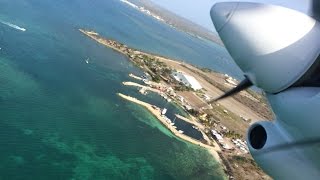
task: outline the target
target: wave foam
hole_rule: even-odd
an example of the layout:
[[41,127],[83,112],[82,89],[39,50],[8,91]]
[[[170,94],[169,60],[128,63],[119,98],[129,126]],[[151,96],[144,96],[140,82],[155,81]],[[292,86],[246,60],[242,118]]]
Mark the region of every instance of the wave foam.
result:
[[18,26],[18,25],[13,24],[8,22],[2,21],[0,21],[1,23],[6,25],[10,27],[24,32],[25,30],[26,32],[26,29]]

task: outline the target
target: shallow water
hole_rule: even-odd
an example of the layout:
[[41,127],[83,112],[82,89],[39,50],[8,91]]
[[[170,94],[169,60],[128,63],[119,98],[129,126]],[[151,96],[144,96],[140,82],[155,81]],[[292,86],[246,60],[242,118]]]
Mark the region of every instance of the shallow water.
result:
[[[136,48],[188,61],[198,65],[211,67],[221,71],[239,75],[235,66],[227,60],[228,56],[222,48],[211,43],[204,42],[172,29],[138,12],[115,0],[97,1],[74,0],[70,1],[2,0],[0,4],[0,19],[26,29],[22,31],[0,24],[0,114],[0,179],[7,179],[201,179],[223,179],[224,176],[220,166],[206,150],[177,139],[148,112],[144,108],[123,100],[115,94],[119,92],[146,99],[160,106],[163,102],[155,97],[142,96],[134,89],[122,86],[121,82],[130,80],[128,73],[143,73],[127,61],[124,56],[100,45],[79,33],[78,28],[87,28],[95,30],[104,36],[115,39]],[[89,57],[89,65],[84,61]],[[180,111],[172,107],[176,111]]]

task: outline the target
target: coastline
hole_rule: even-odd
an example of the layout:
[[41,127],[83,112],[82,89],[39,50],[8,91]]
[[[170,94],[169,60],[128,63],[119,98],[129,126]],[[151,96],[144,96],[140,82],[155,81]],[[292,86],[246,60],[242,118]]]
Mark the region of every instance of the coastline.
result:
[[[79,29],[80,32],[98,43],[126,56],[128,60],[140,69],[146,74],[140,77],[130,74],[130,77],[144,82],[144,85],[133,82],[123,82],[123,85],[138,87],[141,94],[146,94],[146,91],[152,91],[160,95],[169,102],[172,100],[175,104],[185,110],[190,115],[191,120],[180,116],[180,119],[196,126],[203,137],[207,144],[198,141],[178,131],[169,124],[161,114],[158,108],[154,109],[155,106],[126,95],[118,93],[120,97],[144,107],[149,111],[168,129],[177,137],[187,142],[197,145],[207,149],[223,168],[226,174],[230,179],[237,178],[250,178],[254,177],[258,178],[260,174],[264,175],[262,170],[253,163],[254,162],[248,151],[244,137],[250,124],[261,119],[265,119],[263,111],[268,110],[268,106],[263,100],[263,96],[256,93],[253,95],[245,90],[235,96],[219,101],[219,103],[212,103],[209,108],[203,108],[207,105],[208,99],[220,96],[234,85],[230,83],[230,75],[219,73],[206,68],[197,67],[179,60],[169,58],[156,54],[145,52],[141,50],[129,47],[124,44],[114,40],[105,38],[93,31]],[[203,89],[199,90],[192,90],[185,85],[175,81],[172,77],[172,72],[182,72],[192,76],[200,83]],[[217,138],[212,132],[218,132],[221,139]],[[235,84],[239,82],[231,78]],[[236,140],[242,144],[235,144]]]
[[219,152],[221,152],[221,150],[219,146],[215,146],[215,147],[207,145],[184,134],[178,132],[178,130],[174,128],[168,123],[166,121],[161,115],[161,113],[160,111],[153,108],[153,105],[150,104],[137,99],[138,98],[136,98],[119,93],[117,93],[117,95],[124,99],[142,106],[144,107],[151,113],[168,129],[177,137],[190,143],[197,145],[204,148],[221,164],[222,164],[222,161],[218,153]]
[[[142,6],[137,5],[134,3],[130,1],[126,0],[120,0],[120,1],[137,10],[144,14],[149,16],[153,18],[158,21],[166,24],[172,28],[187,34],[198,39],[202,40],[211,41],[215,43],[220,46],[224,47],[224,45],[220,39],[219,37],[218,37],[208,30],[204,30],[205,28],[202,27],[196,24],[189,25],[188,28],[187,28],[183,26],[175,20],[173,20],[167,16],[163,16],[168,12],[161,13],[164,9],[161,8],[159,11],[159,6],[155,8],[154,7],[155,3],[151,5],[142,1]],[[197,31],[195,28],[194,30],[195,25],[198,29]],[[184,20],[184,23],[186,23],[186,20]],[[187,22],[188,25],[191,22]],[[203,30],[198,30],[200,29],[198,28],[202,29],[203,28]],[[182,17],[176,16],[180,18]]]

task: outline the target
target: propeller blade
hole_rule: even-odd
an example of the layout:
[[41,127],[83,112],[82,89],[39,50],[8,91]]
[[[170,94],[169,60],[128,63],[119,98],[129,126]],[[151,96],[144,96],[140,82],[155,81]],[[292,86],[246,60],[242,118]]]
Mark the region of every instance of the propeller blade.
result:
[[319,21],[320,19],[320,1],[318,0],[313,0],[312,3],[311,9],[312,7],[311,11],[312,9],[312,16]]
[[208,102],[208,104],[210,104],[217,101],[233,95],[243,90],[248,88],[253,85],[251,81],[246,77],[245,78],[245,79],[239,83],[236,87],[230,90],[224,94],[217,98],[213,100]]

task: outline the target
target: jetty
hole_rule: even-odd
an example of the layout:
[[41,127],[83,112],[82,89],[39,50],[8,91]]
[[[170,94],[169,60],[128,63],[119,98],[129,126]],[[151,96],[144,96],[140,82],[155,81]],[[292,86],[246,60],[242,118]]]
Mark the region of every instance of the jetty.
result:
[[151,91],[156,93],[161,94],[161,91],[157,89],[156,89],[146,86],[133,82],[123,82],[122,84],[126,86],[132,86],[142,88],[146,90]]
[[176,117],[182,120],[194,125],[200,129],[204,129],[205,128],[204,125],[203,125],[200,123],[189,119],[185,117],[178,114],[175,114]]
[[129,77],[131,77],[138,80],[142,81],[143,79],[142,78],[135,75],[131,73],[130,72]]

